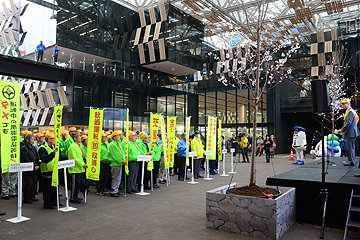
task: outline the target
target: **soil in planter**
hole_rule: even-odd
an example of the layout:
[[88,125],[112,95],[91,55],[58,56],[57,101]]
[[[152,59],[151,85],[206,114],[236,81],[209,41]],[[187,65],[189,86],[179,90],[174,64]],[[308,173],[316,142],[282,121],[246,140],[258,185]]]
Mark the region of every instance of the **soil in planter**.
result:
[[265,193],[266,194],[271,194],[274,196],[278,195],[279,193],[279,191],[273,188],[265,187],[261,187],[254,185],[256,186],[246,186],[235,188],[230,189],[226,191],[226,193],[231,194],[241,195],[245,196],[262,197],[266,197]]

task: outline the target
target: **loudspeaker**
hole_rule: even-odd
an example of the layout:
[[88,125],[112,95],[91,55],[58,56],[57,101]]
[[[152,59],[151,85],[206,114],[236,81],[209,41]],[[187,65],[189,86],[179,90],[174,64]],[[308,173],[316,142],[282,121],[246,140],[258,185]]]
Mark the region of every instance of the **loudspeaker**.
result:
[[312,80],[311,83],[311,93],[312,101],[313,113],[328,113],[332,110],[329,104],[330,103],[328,89],[328,80]]

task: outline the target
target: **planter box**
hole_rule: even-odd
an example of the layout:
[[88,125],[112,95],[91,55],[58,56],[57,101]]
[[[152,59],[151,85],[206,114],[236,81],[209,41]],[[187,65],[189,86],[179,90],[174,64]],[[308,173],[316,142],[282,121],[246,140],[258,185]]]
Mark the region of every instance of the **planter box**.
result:
[[[214,229],[241,234],[243,235],[266,239],[279,239],[295,222],[295,212],[295,188],[278,187],[282,194],[277,199],[272,199],[244,196],[225,193],[229,186],[228,185],[206,192],[206,228]],[[234,183],[229,188],[244,186]]]

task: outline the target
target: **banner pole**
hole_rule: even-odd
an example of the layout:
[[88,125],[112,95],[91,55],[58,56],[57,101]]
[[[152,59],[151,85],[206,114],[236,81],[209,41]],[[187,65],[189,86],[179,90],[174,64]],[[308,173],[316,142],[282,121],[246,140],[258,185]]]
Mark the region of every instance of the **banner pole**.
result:
[[168,169],[165,169],[166,173],[166,177],[167,187],[169,185],[168,174]]
[[153,191],[153,169],[151,172],[151,191]]
[[[18,206],[17,219],[20,220],[21,220],[22,212],[22,171],[19,171],[18,174]],[[9,173],[10,175],[10,172]]]
[[[187,166],[185,163],[184,174],[184,180],[182,181],[186,181],[187,175]],[[185,159],[185,161],[186,161],[186,160]]]

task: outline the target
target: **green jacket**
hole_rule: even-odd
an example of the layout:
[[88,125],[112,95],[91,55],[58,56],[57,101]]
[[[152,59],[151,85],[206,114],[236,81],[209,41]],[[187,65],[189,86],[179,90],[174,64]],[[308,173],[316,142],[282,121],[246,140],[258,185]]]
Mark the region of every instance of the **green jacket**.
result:
[[[52,172],[54,167],[55,159],[54,157],[50,162],[46,163],[42,162],[40,165],[40,169],[42,173],[48,172]],[[45,148],[45,149],[48,154],[48,155],[52,153],[54,150],[49,147],[49,146],[45,144],[43,145],[42,145],[38,148]],[[39,158],[40,160],[40,157]]]
[[82,149],[85,156],[85,159],[87,159],[87,147],[84,146],[82,142],[80,142],[80,145]]
[[59,141],[60,145],[60,148],[61,156],[65,158],[69,157],[68,156],[68,154],[66,150],[66,145],[64,140],[62,139],[64,138],[60,138],[60,143]]
[[115,140],[108,145],[108,159],[110,162],[110,166],[121,166],[123,165],[122,162],[125,161],[125,148],[122,147],[120,142],[116,143]]
[[81,150],[81,145],[80,147],[77,143],[73,142],[70,146],[68,150],[68,158],[71,159],[75,159],[75,166],[73,167],[69,167],[68,170],[70,174],[75,173],[81,173],[85,172],[85,169],[83,167],[85,164],[83,156]]
[[161,155],[161,154],[163,151],[163,147],[160,147],[158,143],[155,143],[155,145],[153,151],[153,161],[160,161]]
[[131,161],[137,161],[138,155],[141,155],[140,149],[137,145],[135,141],[135,143],[131,141],[129,141],[128,146],[129,144],[128,149],[128,159],[129,163]]
[[[142,141],[138,143],[138,146],[140,150],[141,155],[146,155],[144,154],[149,153],[151,152],[151,148],[150,144],[145,143],[141,140]],[[146,147],[147,145],[148,147],[148,148]]]
[[108,160],[108,151],[109,153],[108,149],[107,144],[103,143],[101,143],[101,150],[100,161],[104,161],[107,162]]
[[71,136],[67,136],[69,137],[65,140],[65,150],[68,154],[69,148],[72,144],[74,141],[72,137]]

